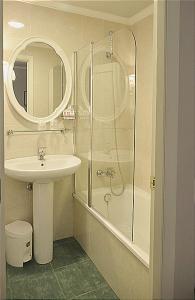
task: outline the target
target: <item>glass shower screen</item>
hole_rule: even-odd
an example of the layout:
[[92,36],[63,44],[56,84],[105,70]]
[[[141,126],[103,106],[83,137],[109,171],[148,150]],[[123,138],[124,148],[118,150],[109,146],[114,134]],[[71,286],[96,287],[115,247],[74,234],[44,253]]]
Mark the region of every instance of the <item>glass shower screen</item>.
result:
[[134,36],[130,31],[124,29],[114,33],[110,32],[104,39],[98,42],[94,43],[89,47],[79,50],[77,54],[77,111],[85,111],[85,118],[81,117],[81,113],[78,114],[76,130],[76,153],[82,160],[82,165],[76,176],[76,194],[84,201],[122,233],[131,240],[133,239],[133,227],[134,186],[135,150],[135,66],[136,50]]

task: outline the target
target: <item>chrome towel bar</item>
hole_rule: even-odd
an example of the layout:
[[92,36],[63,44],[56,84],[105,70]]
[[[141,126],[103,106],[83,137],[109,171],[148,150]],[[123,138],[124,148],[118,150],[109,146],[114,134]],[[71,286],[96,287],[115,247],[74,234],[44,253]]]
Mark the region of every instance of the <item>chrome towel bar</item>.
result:
[[18,134],[22,133],[26,134],[24,133],[40,133],[38,132],[43,133],[54,132],[58,132],[63,134],[67,132],[73,130],[68,128],[64,128],[62,129],[52,129],[36,130],[11,130],[11,129],[7,131],[7,134],[8,136],[13,135],[16,133],[17,134],[18,132]]

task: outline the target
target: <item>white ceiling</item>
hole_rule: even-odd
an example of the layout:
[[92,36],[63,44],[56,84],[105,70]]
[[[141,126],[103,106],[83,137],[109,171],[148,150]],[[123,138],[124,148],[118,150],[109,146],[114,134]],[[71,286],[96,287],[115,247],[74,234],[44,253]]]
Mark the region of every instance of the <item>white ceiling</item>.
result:
[[71,1],[45,0],[41,1],[37,0],[17,0],[24,2],[28,2],[28,3],[66,12],[84,15],[89,17],[98,18],[123,24],[131,25],[149,15],[153,14],[153,4],[152,6],[154,0],[133,0],[121,1],[123,0],[113,1],[110,0],[106,1],[97,1],[93,0],[89,1],[83,1],[85,0],[77,1],[73,0]]
[[153,0],[139,0],[119,1],[96,1],[93,0],[89,1],[58,1],[65,4],[69,4],[75,6],[99,12],[107,13],[122,17],[129,18],[133,16],[153,3]]

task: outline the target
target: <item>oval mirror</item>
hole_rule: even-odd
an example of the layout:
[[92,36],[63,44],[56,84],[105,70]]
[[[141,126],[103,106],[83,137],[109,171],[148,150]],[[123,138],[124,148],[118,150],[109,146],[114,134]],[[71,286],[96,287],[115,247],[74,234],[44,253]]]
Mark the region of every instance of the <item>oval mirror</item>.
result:
[[39,38],[27,39],[22,45],[21,43],[14,53],[10,62],[7,81],[8,93],[11,102],[18,113],[28,120],[36,123],[43,122],[48,122],[60,115],[67,105],[70,98],[71,93],[72,79],[70,67],[68,60],[64,52],[54,42]]

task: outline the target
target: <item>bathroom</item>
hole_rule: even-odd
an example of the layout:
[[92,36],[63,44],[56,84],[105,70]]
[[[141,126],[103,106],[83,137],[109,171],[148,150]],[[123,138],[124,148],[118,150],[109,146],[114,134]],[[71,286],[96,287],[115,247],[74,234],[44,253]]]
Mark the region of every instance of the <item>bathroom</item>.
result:
[[[3,1],[3,65],[4,87],[4,156],[5,160],[4,203],[6,270],[6,299],[153,299],[159,283],[157,277],[160,254],[154,251],[160,246],[161,233],[160,216],[154,212],[157,207],[154,200],[156,194],[160,200],[159,189],[156,185],[157,149],[162,135],[157,134],[156,118],[161,114],[159,102],[162,97],[157,97],[157,74],[163,83],[163,73],[158,71],[159,60],[163,58],[163,39],[159,38],[160,26],[164,25],[163,13],[164,9],[163,4],[152,0],[128,1],[28,1]],[[163,165],[162,159],[157,168]]]
[[[51,83],[40,82],[34,83],[33,98],[40,99],[38,104],[33,103],[34,115],[39,120],[30,120],[16,111],[12,101],[9,84],[5,93],[5,160],[39,155],[37,151],[44,151],[46,155],[75,155],[82,161],[75,175],[70,175],[55,181],[53,188],[53,241],[61,241],[74,237],[118,296],[122,298],[132,293],[138,293],[136,297],[144,299],[149,292],[149,269],[150,219],[151,189],[150,182],[152,160],[152,123],[153,63],[152,59],[153,47],[153,1],[146,1],[134,8],[136,12],[133,17],[136,21],[130,26],[116,22],[65,12],[60,7],[56,9],[32,3],[5,1],[4,6],[4,64],[10,64],[11,60],[15,62],[17,57],[24,55],[34,56],[29,44],[36,43],[43,49],[48,45],[56,51],[65,65],[64,70],[66,83],[64,84],[66,108],[72,106],[75,110],[78,118],[65,116],[61,110],[59,115],[46,122],[41,117],[48,117],[49,113],[40,107],[49,92],[49,87],[44,95],[43,86]],[[22,181],[7,175],[5,181],[5,223],[9,224],[17,220],[25,221],[33,225],[36,221],[34,200],[35,188],[31,181],[26,182],[26,173]],[[7,266],[8,282],[8,297],[23,298],[26,292],[21,290],[20,284],[24,283],[22,269],[21,276],[14,274],[14,267]],[[93,69],[97,68],[97,80],[94,76],[93,107],[94,120],[92,133],[90,115],[90,69],[92,50],[93,54]],[[138,290],[135,284],[128,289],[132,268],[134,268],[135,276],[141,272],[143,288]],[[106,69],[102,79],[98,74],[101,68],[111,66],[115,64],[116,79],[112,80]],[[37,239],[40,247],[46,248],[48,241],[44,241],[44,235],[48,233],[51,223],[46,223],[47,232],[43,231]],[[38,208],[44,220],[44,212],[50,201],[45,194],[45,202]],[[110,249],[112,244],[119,253],[118,259],[113,266],[113,258]],[[113,92],[117,94],[116,99],[122,99],[122,104],[116,102],[116,112],[113,111]],[[62,256],[60,244],[54,243],[54,254]],[[103,84],[104,76],[108,76],[106,90],[97,85]],[[17,28],[12,25],[12,21],[21,22],[25,26]],[[113,276],[118,270],[117,264],[121,264],[121,277]],[[133,265],[128,270],[121,259]],[[86,293],[90,293],[90,289],[74,295],[76,297]],[[92,211],[89,213],[89,196],[91,200]],[[33,78],[37,78],[45,75],[36,73]],[[58,264],[63,266],[63,258],[60,257]],[[41,276],[42,272],[37,269],[36,276]],[[66,129],[63,133],[51,130]],[[20,289],[15,291],[15,280]],[[29,268],[27,261],[22,268]],[[53,257],[52,269],[55,265],[55,257]],[[35,261],[44,264],[39,257]],[[15,77],[18,71],[14,65]],[[102,250],[101,238],[105,244]],[[18,83],[12,79],[11,85]],[[31,89],[32,82],[26,87]],[[106,99],[109,105],[104,107]],[[110,170],[112,174],[103,174]],[[88,157],[92,153],[92,160]],[[90,179],[88,172],[92,172]],[[10,129],[13,133],[7,134]],[[16,96],[17,86],[14,91]],[[35,64],[32,72],[35,72]],[[91,152],[90,142],[93,148]],[[90,188],[89,179],[92,183]]]

